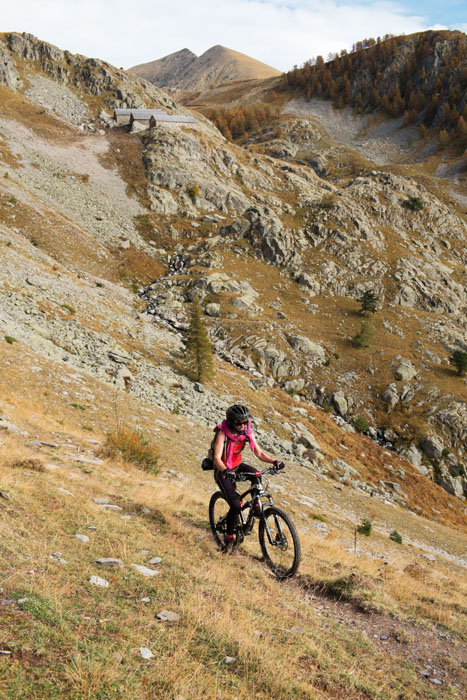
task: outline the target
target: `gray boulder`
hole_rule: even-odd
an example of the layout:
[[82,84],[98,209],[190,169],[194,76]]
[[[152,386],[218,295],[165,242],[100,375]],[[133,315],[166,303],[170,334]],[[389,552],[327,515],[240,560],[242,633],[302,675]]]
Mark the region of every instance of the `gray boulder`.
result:
[[348,402],[343,391],[339,390],[339,391],[333,393],[332,398],[332,403],[339,415],[344,416],[348,413]]
[[398,366],[396,370],[396,378],[401,381],[409,381],[415,377],[417,373],[416,369],[413,365],[410,360],[403,360]]
[[289,336],[288,341],[291,346],[300,353],[311,356],[312,359],[321,362],[325,362],[325,351],[321,345],[314,343],[304,336]]
[[391,383],[385,389],[381,396],[382,401],[390,405],[391,408],[397,404],[399,400],[399,394],[395,383]]
[[284,385],[284,389],[289,392],[297,393],[304,388],[305,384],[305,380],[301,378],[297,378],[287,381]]
[[438,460],[441,458],[444,447],[443,439],[435,435],[434,436],[430,436],[423,439],[420,446],[425,455],[430,459]]
[[279,217],[266,207],[264,209],[252,208],[246,210],[244,217],[250,222],[250,226],[246,236],[261,256],[267,261],[279,266],[296,266],[302,261],[297,251],[297,245],[296,238],[292,231],[285,229]]
[[205,312],[208,316],[215,318],[218,318],[220,315],[220,304],[216,303],[210,303],[206,305]]
[[411,445],[410,447],[405,449],[401,450],[400,454],[410,462],[418,472],[422,475],[427,475],[430,470],[426,466],[422,464],[422,454],[415,445]]
[[306,287],[306,291],[310,296],[314,295],[319,294],[320,290],[320,285],[317,280],[307,273],[303,272],[299,272],[295,277],[295,281],[300,285]]
[[252,296],[243,295],[235,298],[232,302],[232,305],[236,308],[240,310],[248,310],[256,308],[255,302]]
[[437,483],[448,492],[457,497],[463,499],[467,493],[467,481],[465,480],[465,476],[451,474],[450,470],[444,465],[442,465],[437,472]]

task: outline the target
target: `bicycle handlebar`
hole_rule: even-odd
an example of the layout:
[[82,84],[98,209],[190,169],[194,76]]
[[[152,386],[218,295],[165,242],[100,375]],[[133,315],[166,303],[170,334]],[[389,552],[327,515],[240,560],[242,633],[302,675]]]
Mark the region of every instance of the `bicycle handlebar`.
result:
[[[285,468],[285,465],[279,469],[273,467],[269,467],[261,471],[257,472],[259,478],[267,474],[276,474]],[[246,472],[242,472],[236,475],[236,481],[247,481],[256,475]]]

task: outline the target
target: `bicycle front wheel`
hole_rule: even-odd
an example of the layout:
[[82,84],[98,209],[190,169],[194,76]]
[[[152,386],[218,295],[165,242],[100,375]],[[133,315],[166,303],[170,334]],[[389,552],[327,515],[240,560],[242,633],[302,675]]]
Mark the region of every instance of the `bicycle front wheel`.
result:
[[301,557],[301,548],[299,538],[294,523],[284,511],[274,506],[265,509],[259,524],[259,540],[262,552],[267,565],[280,580],[293,576],[299,568]]

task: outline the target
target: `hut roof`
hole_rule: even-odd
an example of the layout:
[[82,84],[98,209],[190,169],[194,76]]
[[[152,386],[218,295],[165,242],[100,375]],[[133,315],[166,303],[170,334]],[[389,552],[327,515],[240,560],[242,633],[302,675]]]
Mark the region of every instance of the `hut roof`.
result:
[[150,119],[151,116],[154,115],[158,117],[165,115],[168,116],[166,111],[162,109],[131,109],[131,116],[133,116],[133,119]]
[[[119,116],[129,116],[132,114],[139,116],[134,118],[149,118],[153,114],[166,114],[165,110],[160,108],[146,109],[138,109],[134,108],[130,109],[119,109],[114,109],[114,115]],[[140,113],[146,116],[140,116],[139,117]]]
[[196,119],[190,116],[180,115],[157,114],[153,114],[150,121],[161,122],[192,123],[196,123]]

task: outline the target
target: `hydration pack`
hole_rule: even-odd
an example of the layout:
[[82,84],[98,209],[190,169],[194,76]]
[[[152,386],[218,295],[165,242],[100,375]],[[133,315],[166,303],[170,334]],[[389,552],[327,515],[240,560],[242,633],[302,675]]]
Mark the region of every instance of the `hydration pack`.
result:
[[[214,469],[214,447],[218,432],[218,430],[215,430],[215,434],[212,440],[206,457],[202,461],[201,466],[203,471],[212,470]],[[223,455],[224,459],[226,458],[227,446],[229,439],[226,435],[225,437],[223,449]]]

